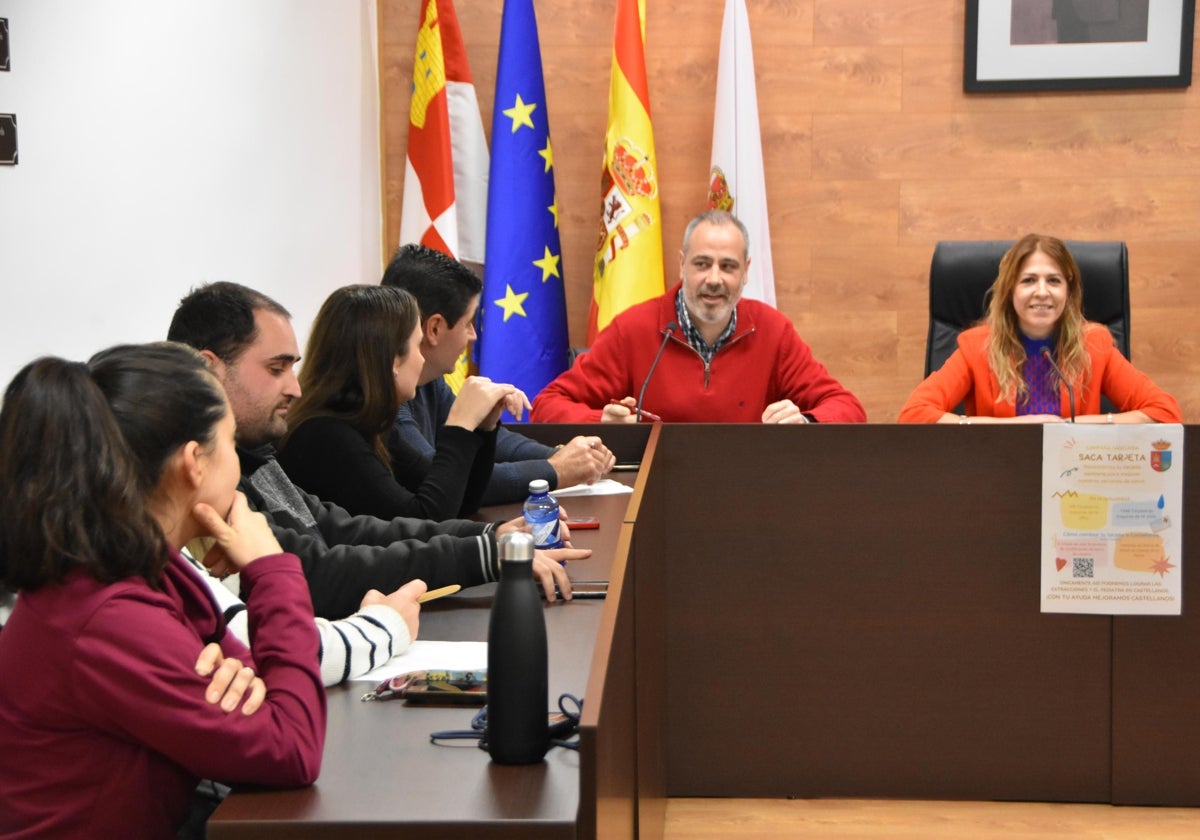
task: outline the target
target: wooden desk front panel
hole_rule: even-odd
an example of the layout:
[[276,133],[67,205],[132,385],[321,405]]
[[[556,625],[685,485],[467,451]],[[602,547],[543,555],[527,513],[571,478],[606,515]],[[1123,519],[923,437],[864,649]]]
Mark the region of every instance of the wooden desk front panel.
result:
[[1113,802],[1120,804],[1149,804],[1200,807],[1200,682],[1195,677],[1200,662],[1200,554],[1195,547],[1200,545],[1200,515],[1200,441],[1189,427],[1185,434],[1184,465],[1183,615],[1175,617],[1119,617],[1114,619],[1113,764]]
[[[636,766],[639,753],[637,721],[639,683],[635,679],[635,598],[632,553],[636,522],[645,499],[647,471],[639,472],[612,555],[607,597],[593,653],[585,705],[581,723],[581,780],[579,834],[581,839],[623,840],[638,836],[638,777]],[[661,427],[647,428],[648,442],[643,438],[646,464],[651,463]]]
[[749,426],[677,425],[662,436],[652,474],[665,476],[665,586],[661,588],[666,663],[665,759],[668,796],[856,796],[1108,801],[1110,782],[1111,621],[1108,617],[1043,615],[1039,611],[1040,474],[1041,428],[821,426],[803,429]]
[[580,735],[581,756],[579,837],[583,840],[632,840],[636,835],[636,809],[638,795],[635,770],[637,753],[636,722],[634,623],[634,597],[631,568],[628,562],[633,525],[625,522],[622,527],[604,609],[592,657]]
[[666,471],[657,469],[662,438],[674,428],[663,426],[651,461],[649,447],[642,471],[645,479],[632,548],[635,596],[633,616],[636,629],[637,745],[638,837],[661,838],[665,829],[666,807],[666,757],[665,752],[667,672],[666,645],[666,600],[672,596],[667,592],[666,541],[677,515],[666,507],[666,488],[672,481]]

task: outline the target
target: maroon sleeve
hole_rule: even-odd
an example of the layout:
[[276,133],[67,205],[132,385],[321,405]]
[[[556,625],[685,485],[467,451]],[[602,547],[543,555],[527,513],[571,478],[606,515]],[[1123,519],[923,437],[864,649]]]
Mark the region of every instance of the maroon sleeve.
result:
[[255,670],[269,688],[265,704],[254,714],[226,713],[203,698],[209,679],[195,674],[194,665],[204,643],[161,593],[126,591],[114,595],[91,617],[77,644],[73,689],[94,725],[109,731],[120,731],[165,755],[200,777],[281,786],[310,785],[319,773],[325,732],[326,702],[317,657],[319,644],[307,588],[297,557],[283,554],[260,558],[241,571],[243,586],[249,588],[248,607]]

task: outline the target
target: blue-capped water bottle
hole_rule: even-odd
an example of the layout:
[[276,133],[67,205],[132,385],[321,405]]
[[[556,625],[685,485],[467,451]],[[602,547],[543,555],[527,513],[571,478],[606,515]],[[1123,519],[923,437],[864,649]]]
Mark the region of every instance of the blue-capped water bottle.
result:
[[531,530],[536,549],[554,549],[563,547],[559,524],[559,503],[549,492],[548,481],[541,479],[530,481],[529,488],[530,494],[523,506],[524,517]]

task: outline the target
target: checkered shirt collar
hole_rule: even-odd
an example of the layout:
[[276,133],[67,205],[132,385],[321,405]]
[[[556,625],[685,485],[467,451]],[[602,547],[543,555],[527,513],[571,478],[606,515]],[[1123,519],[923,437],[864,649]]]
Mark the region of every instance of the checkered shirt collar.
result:
[[710,363],[715,355],[735,332],[737,323],[737,306],[734,307],[729,323],[714,344],[710,345],[706,343],[690,317],[684,298],[684,291],[681,286],[676,296],[675,307],[679,324],[690,345],[700,354],[706,364]]

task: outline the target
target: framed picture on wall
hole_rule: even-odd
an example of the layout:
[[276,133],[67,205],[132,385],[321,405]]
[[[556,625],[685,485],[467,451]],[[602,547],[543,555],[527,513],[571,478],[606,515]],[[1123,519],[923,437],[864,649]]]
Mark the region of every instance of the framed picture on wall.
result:
[[1188,87],[1191,82],[1195,0],[967,0],[964,60],[964,92],[1153,88]]
[[0,71],[10,71],[9,27],[7,18],[0,18]]

